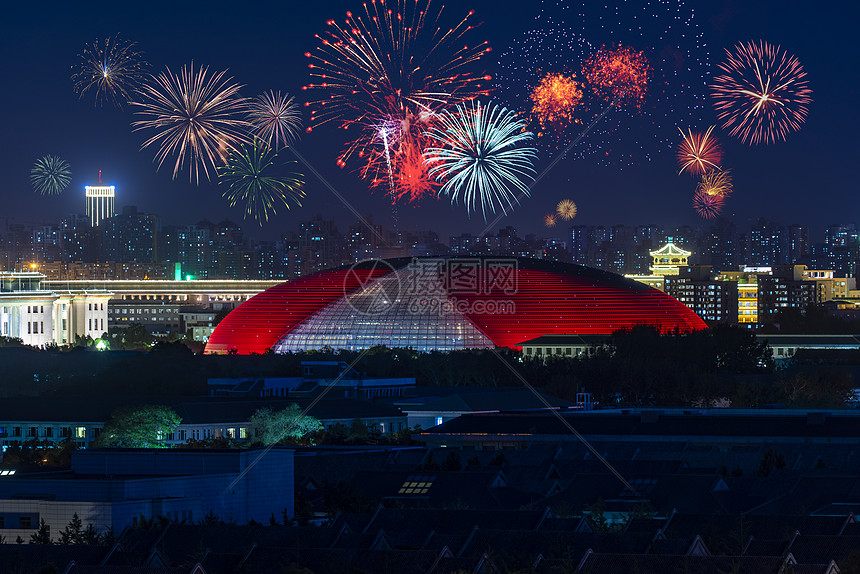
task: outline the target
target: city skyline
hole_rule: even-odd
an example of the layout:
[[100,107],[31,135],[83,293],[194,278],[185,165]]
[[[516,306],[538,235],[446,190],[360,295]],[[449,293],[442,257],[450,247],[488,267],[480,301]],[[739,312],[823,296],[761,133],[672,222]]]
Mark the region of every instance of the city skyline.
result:
[[[16,6],[9,20],[21,23],[0,40],[5,50],[21,45],[20,62],[6,76],[29,90],[8,90],[2,97],[5,108],[23,111],[7,119],[7,135],[14,134],[15,146],[6,145],[0,164],[6,183],[4,215],[18,222],[33,222],[37,211],[55,219],[75,210],[84,186],[95,184],[101,168],[105,184],[116,185],[119,205],[136,205],[143,211],[162,213],[166,223],[197,219],[241,221],[241,210],[229,208],[214,183],[192,186],[181,178],[171,181],[169,169],[156,173],[149,150],[140,151],[141,136],[132,132],[129,123],[136,119],[128,109],[94,108],[91,100],[77,101],[68,70],[85,43],[119,33],[137,43],[156,71],[194,61],[221,70],[247,86],[243,95],[251,96],[266,89],[281,89],[302,99],[307,73],[302,53],[313,46],[313,32],[321,30],[327,18],[337,18],[354,6],[349,1],[330,6],[303,6],[290,11],[292,23],[287,26],[259,18],[253,5],[229,18],[218,17],[207,27],[183,27],[194,7],[173,7],[174,18],[162,19],[158,7],[138,13],[130,9],[60,8],[36,19],[28,7]],[[749,147],[723,134],[721,140],[734,175],[735,191],[723,213],[738,225],[760,215],[788,224],[796,223],[799,207],[814,235],[836,221],[832,207],[845,201],[855,182],[849,168],[856,146],[850,137],[858,125],[855,115],[845,113],[857,80],[838,71],[847,68],[847,17],[837,17],[836,8],[811,8],[799,1],[781,5],[691,2],[712,69],[722,58],[724,48],[759,37],[781,46],[798,57],[808,74],[814,97],[806,124],[785,142]],[[592,156],[563,160],[535,187],[533,195],[493,227],[512,225],[526,232],[541,233],[541,217],[558,200],[570,197],[579,205],[578,224],[629,223],[643,218],[664,225],[676,222],[694,225],[698,220],[689,203],[694,180],[677,175],[673,148],[628,161],[603,165]],[[391,208],[382,192],[371,193],[352,167],[337,169],[334,161],[345,140],[337,129],[320,129],[305,135],[297,148],[360,213],[374,213],[376,221],[391,224]],[[355,218],[315,176],[306,173],[306,206],[281,213],[261,229],[244,223],[249,235],[270,240],[318,211],[345,226]],[[478,2],[474,8],[495,55],[485,61],[489,72],[498,75],[497,58],[533,25],[540,6],[512,5],[509,12],[496,12],[488,3]],[[443,199],[424,200],[418,207],[403,205],[398,210],[399,228],[416,231],[430,220],[443,236],[459,231],[482,232],[485,220]],[[72,182],[62,196],[35,196],[27,180],[33,161],[46,154],[59,154],[72,165]],[[701,129],[717,121],[710,101],[691,129]],[[606,120],[616,123],[623,146],[623,117]],[[544,152],[536,168],[544,169],[552,156]],[[52,37],[50,42],[38,41],[44,33]]]

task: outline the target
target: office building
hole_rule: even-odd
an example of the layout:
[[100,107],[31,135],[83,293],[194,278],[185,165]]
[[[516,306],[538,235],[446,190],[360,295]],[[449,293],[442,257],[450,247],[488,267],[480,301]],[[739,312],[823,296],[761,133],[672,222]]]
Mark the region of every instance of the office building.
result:
[[99,227],[103,221],[114,216],[115,186],[85,186],[86,210],[86,214],[90,221],[91,227]]

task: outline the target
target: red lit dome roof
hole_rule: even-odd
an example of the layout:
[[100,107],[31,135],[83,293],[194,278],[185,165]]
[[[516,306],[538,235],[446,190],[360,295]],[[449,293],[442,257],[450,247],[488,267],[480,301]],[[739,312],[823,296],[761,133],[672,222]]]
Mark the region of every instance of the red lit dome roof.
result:
[[665,293],[621,276],[581,266],[530,259],[473,257],[467,258],[427,258],[372,261],[321,272],[273,287],[241,304],[216,327],[206,347],[206,352],[227,352],[234,349],[240,354],[296,351],[324,348],[362,349],[378,345],[415,348],[423,351],[498,346],[514,347],[520,342],[547,334],[605,334],[643,324],[653,325],[662,331],[692,331],[707,327],[693,311]]

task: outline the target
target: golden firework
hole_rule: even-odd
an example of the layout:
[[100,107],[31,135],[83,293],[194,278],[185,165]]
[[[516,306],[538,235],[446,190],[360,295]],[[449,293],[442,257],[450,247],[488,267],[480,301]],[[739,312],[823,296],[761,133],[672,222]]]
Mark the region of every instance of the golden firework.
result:
[[564,199],[559,202],[556,208],[556,214],[564,220],[571,220],[576,216],[578,209],[575,203],[569,199]]
[[725,198],[731,195],[733,188],[732,179],[730,170],[717,170],[704,174],[701,181],[698,186],[697,192],[711,197],[717,196]]
[[560,73],[549,73],[542,78],[530,95],[532,104],[531,114],[537,121],[540,127],[539,137],[543,135],[549,130],[558,135],[575,123],[579,123],[578,119],[574,118],[574,113],[583,96],[581,88],[575,74],[567,75]]

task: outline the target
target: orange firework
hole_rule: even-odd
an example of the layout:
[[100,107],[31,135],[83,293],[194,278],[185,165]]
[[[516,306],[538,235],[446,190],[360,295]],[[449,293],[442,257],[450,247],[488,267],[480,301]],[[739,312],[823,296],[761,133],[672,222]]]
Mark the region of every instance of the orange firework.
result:
[[556,225],[557,221],[556,217],[553,213],[549,213],[544,216],[543,221],[544,225],[547,227],[553,227]]
[[651,68],[643,52],[638,52],[629,47],[620,44],[615,48],[601,47],[597,52],[583,62],[583,74],[595,92],[601,97],[618,104],[628,104],[639,108],[645,100]]
[[565,220],[571,220],[576,216],[577,212],[577,208],[576,204],[572,201],[568,199],[564,199],[558,203],[556,208],[556,212],[558,216]]
[[711,219],[716,217],[720,212],[724,204],[725,197],[721,195],[710,195],[701,191],[697,191],[694,195],[693,200],[693,207],[700,216],[705,219]]
[[708,196],[725,198],[731,195],[733,188],[732,179],[730,170],[716,170],[711,172],[704,174],[701,181],[698,186],[697,192]]
[[714,170],[719,170],[722,157],[722,149],[719,143],[711,134],[715,126],[710,126],[705,133],[688,131],[686,135],[681,129],[682,139],[677,155],[680,168],[679,175],[686,170],[695,174],[705,174]]
[[530,98],[533,104],[531,112],[533,117],[537,120],[540,130],[537,135],[542,137],[548,129],[558,135],[575,123],[579,123],[579,120],[574,118],[574,113],[583,96],[581,88],[575,74],[567,75],[560,73],[549,73],[543,77],[531,93]]

